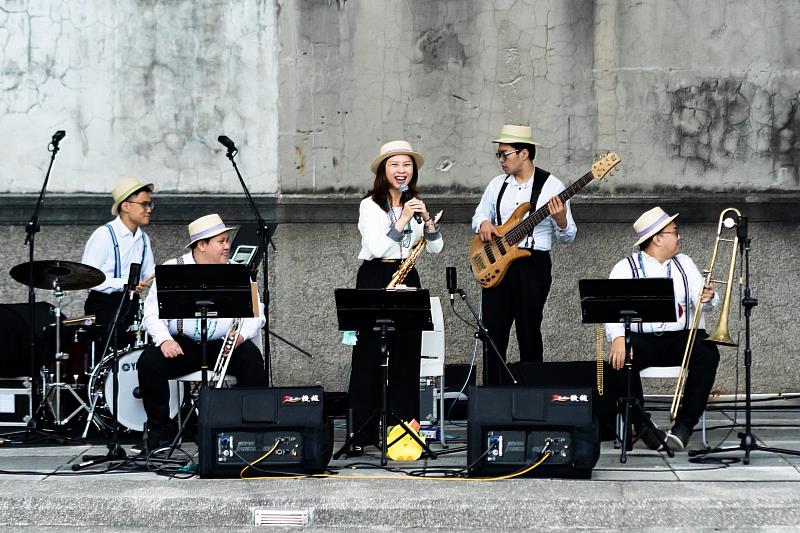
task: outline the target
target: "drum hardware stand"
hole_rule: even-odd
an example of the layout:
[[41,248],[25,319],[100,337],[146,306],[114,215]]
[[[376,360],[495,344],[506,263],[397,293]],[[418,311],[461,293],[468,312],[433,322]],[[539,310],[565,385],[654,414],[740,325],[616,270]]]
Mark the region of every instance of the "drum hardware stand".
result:
[[[142,264],[132,263],[130,267],[129,278],[124,286],[106,339],[101,353],[105,354],[108,350],[109,346],[113,341],[113,365],[112,369],[113,377],[112,442],[107,445],[108,453],[102,456],[84,455],[82,463],[72,464],[72,470],[76,471],[104,463],[124,460],[128,455],[119,443],[118,413],[119,381],[119,375],[118,327],[123,310],[129,302],[129,292],[136,287]],[[84,434],[86,433],[90,422],[93,418],[96,401],[93,401],[91,413],[92,417],[88,420]]]
[[[55,316],[56,353],[54,357],[55,361],[55,372],[52,376],[53,382],[48,384],[48,374],[44,366],[41,371],[43,400],[42,405],[47,405],[54,418],[53,423],[58,426],[63,426],[83,410],[89,411],[89,407],[75,390],[75,385],[62,382],[62,361],[69,360],[69,354],[61,351],[61,306],[64,294],[57,278],[53,283],[53,293],[56,303],[53,311]],[[69,391],[80,404],[67,418],[62,418],[62,411],[61,398],[62,390]]]
[[745,456],[743,460],[744,465],[750,465],[750,455],[752,451],[758,451],[769,452],[787,455],[800,456],[800,451],[765,446],[758,444],[756,436],[752,433],[751,374],[752,357],[751,346],[751,318],[752,308],[758,305],[758,300],[751,297],[750,276],[749,268],[750,240],[748,236],[748,218],[740,215],[737,226],[737,235],[740,245],[740,253],[744,256],[745,272],[745,287],[742,302],[745,318],[745,348],[744,355],[745,377],[745,427],[743,432],[737,433],[740,440],[739,446],[698,450],[690,450],[687,454],[691,457],[730,452],[741,450],[745,452]]

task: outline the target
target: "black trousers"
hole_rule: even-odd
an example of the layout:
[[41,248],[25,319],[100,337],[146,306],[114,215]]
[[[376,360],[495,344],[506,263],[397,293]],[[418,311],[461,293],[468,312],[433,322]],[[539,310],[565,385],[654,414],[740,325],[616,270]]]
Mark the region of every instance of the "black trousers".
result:
[[[421,331],[398,331],[389,334],[388,397],[388,409],[404,421],[419,418],[419,392],[421,341]],[[381,406],[381,357],[378,342],[380,337],[376,331],[358,331],[358,340],[353,349],[349,393],[349,400],[353,415],[353,430],[358,430]],[[357,274],[356,288],[385,288],[398,267],[398,263],[388,263],[377,260],[363,262]],[[356,445],[378,444],[378,422],[377,417],[365,430]],[[416,269],[412,269],[404,282],[408,287],[420,287],[420,280]]]
[[[184,351],[183,355],[173,358],[165,358],[159,347],[150,344],[141,355],[137,365],[140,391],[149,427],[164,431],[172,429],[169,410],[169,389],[168,380],[186,374],[199,370],[202,362],[200,344],[185,336],[174,337]],[[246,387],[266,387],[263,358],[260,351],[252,341],[247,340],[234,350],[229,363],[228,374],[237,377],[237,386]],[[210,374],[222,345],[222,339],[207,342],[207,357]]]
[[[709,394],[714,384],[719,358],[717,345],[700,340],[708,336],[700,329],[691,354],[682,405],[676,415],[675,424],[693,428],[697,423],[706,407]],[[689,331],[677,332],[666,332],[660,335],[631,333],[631,342],[633,349],[633,365],[637,378],[632,380],[632,394],[644,404],[642,387],[637,371],[653,366],[681,366]]]
[[[530,257],[517,260],[511,264],[503,280],[496,287],[482,290],[482,318],[485,326],[505,361],[512,323],[514,323],[520,351],[520,362],[543,362],[543,346],[541,328],[544,307],[551,285],[551,260],[549,252],[541,251],[534,251]],[[488,341],[485,346],[484,385],[501,385],[502,366]]]

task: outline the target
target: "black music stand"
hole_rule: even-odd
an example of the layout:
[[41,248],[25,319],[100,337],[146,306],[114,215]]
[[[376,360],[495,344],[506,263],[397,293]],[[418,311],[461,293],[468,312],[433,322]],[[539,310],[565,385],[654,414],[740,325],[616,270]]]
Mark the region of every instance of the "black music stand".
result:
[[378,346],[381,356],[381,406],[355,432],[348,434],[345,443],[333,456],[337,460],[369,426],[377,416],[381,429],[381,465],[387,465],[386,453],[389,447],[388,438],[388,420],[391,419],[405,430],[391,445],[407,434],[423,448],[430,458],[435,459],[436,455],[391,409],[388,403],[389,333],[410,330],[428,331],[433,330],[429,292],[423,289],[411,290],[371,289],[335,289],[335,297],[340,331],[363,331],[370,330],[377,331],[379,335]]
[[672,322],[676,320],[673,282],[668,278],[642,278],[640,279],[591,279],[579,280],[579,289],[583,323],[600,323],[623,322],[625,329],[625,344],[626,396],[619,401],[624,408],[623,413],[622,450],[619,462],[626,463],[630,425],[631,407],[638,411],[645,423],[657,438],[670,457],[674,457],[674,452],[660,435],[640,404],[638,400],[631,395],[632,364],[631,333],[631,322]]
[[252,294],[249,270],[247,265],[233,264],[195,264],[191,265],[160,265],[155,267],[156,278],[158,285],[159,319],[199,318],[201,329],[201,371],[202,375],[201,390],[208,387],[207,332],[207,318],[220,318],[253,317],[258,315],[257,301]]

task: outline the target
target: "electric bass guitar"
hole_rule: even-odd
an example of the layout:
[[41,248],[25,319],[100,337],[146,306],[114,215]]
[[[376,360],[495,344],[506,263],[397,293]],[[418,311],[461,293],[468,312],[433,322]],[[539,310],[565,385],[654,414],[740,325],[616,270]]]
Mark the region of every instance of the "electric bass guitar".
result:
[[[531,256],[530,251],[518,248],[518,244],[531,232],[535,226],[549,216],[548,206],[545,204],[527,217],[523,218],[531,208],[531,204],[527,202],[520,205],[504,224],[498,227],[499,237],[495,236],[491,241],[483,242],[478,234],[474,239],[469,250],[469,263],[474,276],[483,288],[491,288],[500,283],[512,262],[520,258]],[[593,169],[557,195],[564,203],[593,180],[603,180],[621,161],[620,156],[613,152],[604,156],[592,165]]]

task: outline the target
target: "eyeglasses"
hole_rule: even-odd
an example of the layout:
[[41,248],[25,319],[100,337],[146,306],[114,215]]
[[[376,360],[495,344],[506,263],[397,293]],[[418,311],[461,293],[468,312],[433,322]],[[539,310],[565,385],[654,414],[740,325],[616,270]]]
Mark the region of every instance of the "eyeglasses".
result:
[[147,210],[148,209],[153,210],[154,208],[154,202],[152,201],[143,202],[129,201],[128,199],[127,203],[131,203],[141,205],[143,209]]
[[509,156],[513,154],[518,153],[522,150],[520,149],[515,149],[517,150],[513,150],[505,152],[500,152],[498,151],[495,155],[498,160],[502,162],[506,161]]
[[678,228],[675,228],[674,231],[662,231],[658,233],[660,234],[672,234],[679,235],[679,233]]

